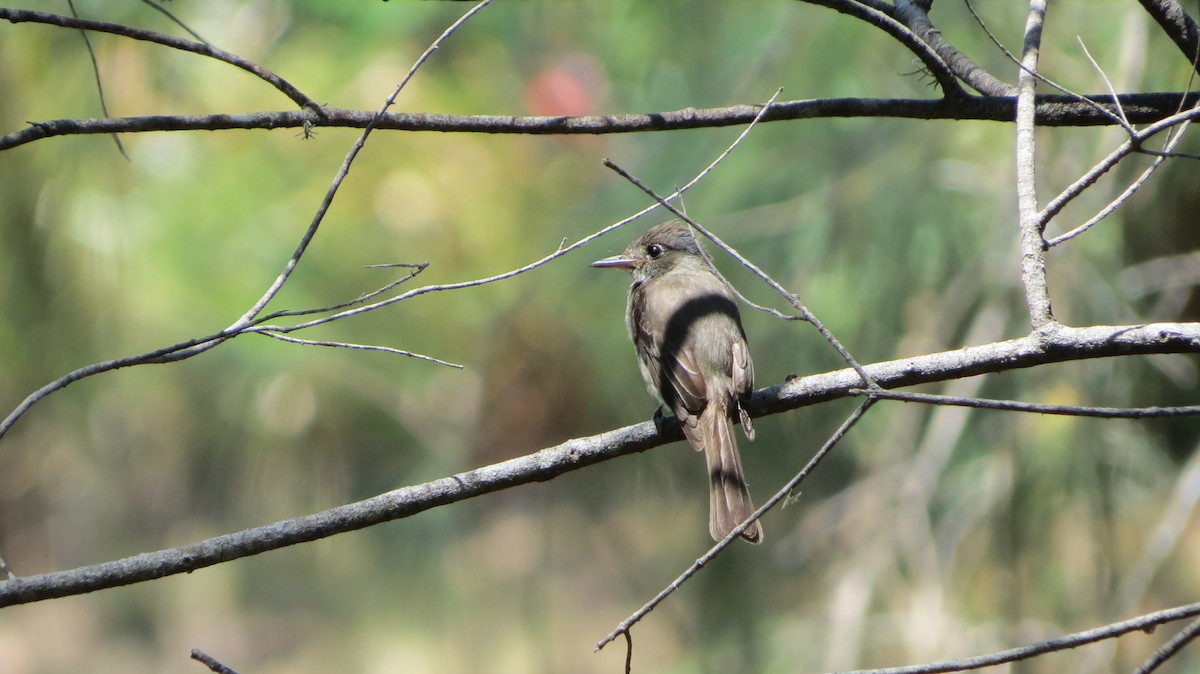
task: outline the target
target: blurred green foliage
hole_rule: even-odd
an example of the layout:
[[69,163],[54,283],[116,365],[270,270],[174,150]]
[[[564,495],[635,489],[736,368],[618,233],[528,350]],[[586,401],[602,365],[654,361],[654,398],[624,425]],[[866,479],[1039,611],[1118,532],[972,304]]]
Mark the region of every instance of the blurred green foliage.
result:
[[[0,444],[0,552],[18,575],[63,569],[184,543],[344,503],[648,418],[651,413],[622,324],[625,278],[587,268],[644,229],[641,222],[555,263],[496,285],[429,295],[315,331],[308,337],[394,346],[465,364],[463,372],[384,354],[322,349],[245,336],[183,363],[118,371],[75,384],[37,405]],[[811,671],[911,663],[990,651],[1197,599],[1200,555],[1194,506],[1196,422],[1105,422],[881,403],[805,485],[796,504],[767,515],[764,547],[735,546],[634,630],[637,672]],[[703,463],[681,443],[391,524],[139,586],[0,611],[0,672],[184,671],[188,649],[199,647],[242,672],[620,672],[621,643],[593,656],[592,645],[708,547]],[[0,155],[1,406],[7,412],[35,389],[75,368],[217,331],[239,317],[279,273],[358,131],[322,129],[310,140],[291,131],[125,134],[128,162],[103,135],[45,139]],[[850,118],[765,124],[687,198],[688,211],[801,296],[863,363],[1021,336],[1027,329],[1018,277],[1010,124]],[[936,96],[909,53],[877,31],[826,9],[795,2],[495,2],[440,49],[397,100],[400,111],[492,114],[613,114],[761,102],[783,85],[785,98]],[[538,137],[375,132],[303,261],[273,308],[330,306],[387,283],[396,274],[364,264],[430,261],[409,287],[481,277],[522,265],[646,205],[646,197],[599,165],[608,156],[663,192],[689,179],[739,133],[739,128],[620,136]],[[167,5],[210,42],[271,68],[326,105],[374,111],[423,49],[467,7],[464,3],[223,1]],[[1153,288],[1131,295],[1123,268],[1196,248],[1195,167],[1171,166],[1118,215],[1049,256],[1056,315],[1070,324],[1196,319],[1190,288]],[[219,62],[109,35],[91,35],[113,116],[283,110],[292,104],[261,81]],[[1051,6],[1043,59],[1045,73],[1077,91],[1105,90],[1077,35],[1121,91],[1181,90],[1188,67],[1133,2],[1089,0]],[[932,386],[925,390],[1058,403],[1140,405],[1194,402],[1196,359],[1178,356],[1057,365]],[[8,133],[36,120],[99,116],[89,59],[78,32],[24,23],[0,27],[0,129]],[[841,401],[759,421],[759,440],[742,448],[760,502],[795,472],[853,406]],[[761,386],[843,365],[813,330],[751,312],[745,317]],[[1120,142],[1113,129],[1039,131],[1043,201]],[[1167,630],[1025,664],[1023,671],[1130,669],[1172,633]],[[1005,79],[1016,72],[957,3],[937,3],[933,17],[949,40]],[[181,33],[147,4],[77,1],[81,15]],[[1051,225],[1063,232],[1111,199],[1136,170],[1119,170]],[[1015,50],[1024,19],[1017,5],[979,3],[996,35]],[[720,259],[731,280],[757,301],[781,304],[751,276]]]

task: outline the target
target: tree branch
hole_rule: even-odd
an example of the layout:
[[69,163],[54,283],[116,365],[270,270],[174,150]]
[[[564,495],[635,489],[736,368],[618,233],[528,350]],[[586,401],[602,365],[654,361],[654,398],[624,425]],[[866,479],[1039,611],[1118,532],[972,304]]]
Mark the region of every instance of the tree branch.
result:
[[990,654],[954,660],[908,666],[855,671],[842,674],[929,674],[966,671],[1022,660],[1054,652],[1062,651],[1122,636],[1137,631],[1151,631],[1158,626],[1200,615],[1200,604],[1191,604],[1149,614],[1086,631]]
[[[540,135],[592,135],[723,127],[748,124],[761,108],[755,105],[739,105],[704,109],[689,108],[656,113],[589,116],[456,115],[432,113],[386,113],[374,127],[387,130]],[[68,119],[31,122],[29,127],[0,137],[0,151],[56,136],[169,131],[253,129],[366,128],[375,112],[324,107],[320,116],[310,111],[287,111],[232,114],[121,117],[105,119]],[[1015,119],[1016,99],[1012,97],[969,97],[951,100],[843,98],[798,100],[777,103],[763,121],[777,121],[820,118],[882,117],[900,119],[945,119],[1011,122]],[[1065,95],[1038,95],[1035,119],[1042,126],[1100,126],[1113,124],[1107,113],[1115,112],[1110,94],[1089,95],[1086,103]],[[1169,92],[1121,95],[1119,101],[1131,123],[1152,123],[1176,113],[1182,104],[1188,108],[1200,101],[1200,93]]]
[[1200,29],[1192,18],[1186,14],[1180,5],[1174,0],[1138,0],[1144,9],[1151,15],[1161,28],[1176,45],[1192,65],[1194,70],[1200,74]]
[[935,51],[955,76],[980,93],[986,96],[1016,96],[1016,87],[993,76],[948,42],[942,36],[941,31],[934,26],[925,9],[918,3],[911,0],[897,0],[894,17],[915,33]]
[[320,118],[322,107],[293,85],[264,67],[231,53],[201,42],[190,41],[177,37],[124,25],[29,10],[0,8],[0,20],[6,20],[12,23],[33,22],[62,27],[108,33],[154,43],[216,59],[244,70],[266,81],[302,107],[310,110],[316,116]]
[[1037,204],[1035,170],[1036,163],[1034,130],[1035,126],[1035,91],[1042,30],[1045,18],[1046,0],[1030,0],[1020,69],[1018,73],[1018,93],[1016,128],[1016,186],[1018,205],[1021,259],[1020,269],[1031,325],[1036,330],[1053,323],[1053,318],[1048,289],[1044,253],[1045,247]]
[[665,588],[639,609],[625,619],[596,645],[595,651],[599,651],[622,634],[629,638],[633,626],[647,615],[737,539],[745,529],[789,495],[813,472],[823,459],[845,436],[875,401],[867,398],[823,444],[800,471],[749,517],[714,545]]
[[[571,440],[529,455],[421,484],[398,489],[365,500],[180,547],[48,574],[12,578],[0,584],[0,607],[86,593],[165,577],[414,515],[429,509],[524,484],[551,479],[565,473],[623,455],[640,452],[684,438],[676,420],[667,417],[660,430],[652,420],[588,437]],[[1075,328],[1060,325],[1038,335],[957,350],[873,364],[864,366],[871,378],[886,389],[1071,360],[1141,354],[1200,353],[1200,323],[1161,323],[1140,325]],[[851,368],[799,378],[757,391],[747,410],[755,418],[849,396],[862,385],[862,378]]]
[[893,16],[895,8],[885,3],[869,3],[856,0],[803,0],[810,4],[821,5],[854,17],[879,28],[894,38],[918,57],[938,83],[945,97],[951,99],[965,98],[968,94],[962,89],[955,74],[937,52],[916,33]]

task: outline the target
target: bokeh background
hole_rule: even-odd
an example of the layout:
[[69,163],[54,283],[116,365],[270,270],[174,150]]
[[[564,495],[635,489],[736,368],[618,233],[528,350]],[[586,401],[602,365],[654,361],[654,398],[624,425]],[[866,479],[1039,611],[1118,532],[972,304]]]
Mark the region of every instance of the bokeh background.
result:
[[[622,325],[626,278],[587,268],[658,220],[652,217],[533,272],[497,284],[421,297],[305,336],[395,346],[465,364],[462,372],[389,355],[305,347],[245,336],[187,362],[122,370],[77,383],[37,405],[0,443],[0,553],[18,575],[59,570],[187,543],[368,497],[648,418],[652,411]],[[736,545],[635,628],[635,667],[640,672],[810,672],[960,658],[1200,599],[1198,422],[1084,420],[894,404],[879,404],[808,481],[794,503],[765,517],[766,545]],[[624,665],[622,642],[593,655],[594,644],[708,548],[703,460],[680,443],[397,522],[138,586],[0,610],[0,673],[200,671],[187,653],[199,647],[241,672],[616,672]],[[43,140],[0,153],[0,406],[5,414],[33,390],[77,367],[210,333],[230,324],[262,293],[291,253],[357,131],[321,129],[307,141],[291,130],[124,134],[127,162],[104,135]],[[1011,124],[847,118],[764,124],[686,200],[688,211],[800,295],[863,363],[1018,337],[1028,331],[1017,271]],[[835,12],[795,1],[497,1],[438,51],[398,99],[396,110],[474,114],[611,114],[763,102],[781,85],[785,98],[936,96],[906,51],[881,33]],[[474,279],[519,266],[647,205],[645,197],[599,164],[608,156],[663,192],[689,179],[728,144],[740,128],[596,137],[556,137],[376,132],[354,166],[313,246],[273,308],[324,307],[383,285],[394,274],[364,264],[430,261],[418,284]],[[271,68],[326,105],[375,110],[426,46],[468,7],[464,3],[213,0],[167,4],[208,41]],[[1200,246],[1195,164],[1171,165],[1115,217],[1049,255],[1056,316],[1072,325],[1198,319],[1194,268],[1176,258]],[[1081,92],[1106,89],[1077,35],[1120,91],[1182,90],[1189,67],[1134,2],[1090,0],[1052,5],[1042,58],[1046,74]],[[286,110],[293,105],[264,83],[225,64],[129,39],[91,34],[113,116]],[[1195,404],[1196,357],[1167,356],[1064,364],[925,387],[926,391],[1096,405]],[[92,70],[79,32],[29,24],[0,26],[0,131],[12,132],[35,120],[100,116]],[[742,446],[753,491],[760,502],[798,470],[855,404],[839,401],[758,421],[758,441]],[[745,317],[761,386],[843,365],[812,328],[749,311]],[[1113,129],[1046,129],[1039,132],[1043,201],[1121,141]],[[1174,632],[1167,628],[1013,667],[1028,672],[1128,671]],[[958,3],[937,2],[933,17],[949,40],[1009,81],[1016,71]],[[80,15],[182,34],[146,3],[76,0]],[[1063,232],[1106,203],[1144,163],[1131,162],[1070,208],[1051,229]],[[979,3],[994,32],[1015,51],[1024,19],[1019,3]],[[721,258],[718,263],[751,298],[781,306],[762,284]],[[1200,656],[1183,654],[1172,671],[1194,671]],[[24,2],[25,7],[69,13],[65,3]]]

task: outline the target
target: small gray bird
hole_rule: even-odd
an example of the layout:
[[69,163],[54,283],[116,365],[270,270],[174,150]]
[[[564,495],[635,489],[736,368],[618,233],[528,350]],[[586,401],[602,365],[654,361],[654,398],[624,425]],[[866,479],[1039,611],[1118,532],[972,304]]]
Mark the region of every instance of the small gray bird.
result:
[[[689,226],[676,220],[652,227],[621,254],[592,263],[593,267],[627,269],[634,278],[629,290],[626,322],[648,390],[680,421],[686,437],[694,448],[705,452],[710,479],[710,535],[719,541],[756,510],[748,492],[732,424],[739,420],[747,437],[752,440],[755,434],[744,405],[753,391],[753,367],[734,295],[724,280],[715,273]],[[757,521],[742,532],[744,538],[756,544],[763,540],[762,528]]]

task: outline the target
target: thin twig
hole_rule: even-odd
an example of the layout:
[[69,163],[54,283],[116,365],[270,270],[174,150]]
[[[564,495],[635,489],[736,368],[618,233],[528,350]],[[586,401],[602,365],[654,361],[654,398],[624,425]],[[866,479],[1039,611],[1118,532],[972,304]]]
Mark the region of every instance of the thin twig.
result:
[[[92,364],[73,371],[45,385],[27,396],[0,424],[0,439],[37,402],[79,380],[116,369],[149,363],[164,363],[182,360],[213,348],[227,340],[242,334],[262,332],[290,333],[374,310],[425,294],[476,287],[505,280],[538,268],[583,246],[659,208],[659,204],[652,204],[567,246],[560,244],[555,251],[537,260],[506,272],[469,281],[426,286],[364,306],[342,310],[335,314],[295,325],[273,325],[266,322],[282,316],[302,315],[304,311],[283,311],[259,317],[244,325],[237,324],[214,334],[185,341],[147,353]],[[747,136],[755,124],[752,123],[740,133],[730,145],[694,177],[668,198],[674,198],[690,189],[715,169]],[[752,122],[761,120],[765,111],[760,105]],[[361,303],[357,300],[338,306],[347,306]],[[366,297],[378,296],[379,290]]]
[[216,674],[237,674],[237,672],[197,648],[193,648],[189,657],[203,664]]
[[[1063,208],[1087,189],[1128,155],[1139,151],[1144,143],[1159,133],[1170,130],[1177,126],[1183,126],[1200,117],[1200,104],[1198,106],[1170,116],[1135,132],[1133,136],[1086,172],[1053,199],[1038,213],[1036,227],[1043,231],[1048,224]],[[1071,230],[1069,237],[1065,234],[1045,242],[1045,246],[1049,248],[1083,232]],[[1168,140],[1164,147],[1173,149],[1181,138],[1181,134]],[[1130,186],[1135,191],[1145,180],[1137,180]],[[1119,196],[1113,203],[1120,202],[1123,197]]]
[[446,361],[422,354],[385,346],[360,344],[343,342],[309,340],[292,337],[272,331],[261,331],[260,334],[282,341],[296,344],[328,347],[381,352],[413,358],[420,360],[457,369],[463,369],[463,365]]
[[1076,35],[1077,40],[1086,58],[1101,77],[1109,91],[1113,101],[1114,106],[1120,118],[1122,127],[1128,132],[1132,131],[1132,127],[1121,106],[1117,92],[1115,88],[1105,72],[1098,63],[1092,56],[1081,36]]
[[1160,625],[1200,616],[1200,602],[1148,614],[1132,619],[1061,637],[984,655],[974,656],[957,660],[951,660],[907,666],[854,671],[841,674],[933,674],[974,670],[1027,659],[1049,653],[1063,651],[1136,632],[1150,632]]
[[[89,55],[95,82],[97,88],[98,98],[102,114],[106,118],[110,117],[105,98],[103,84],[101,78],[98,64],[92,44],[85,30],[81,29],[79,31]],[[114,132],[111,137],[119,152],[126,161],[130,159],[118,135]],[[68,7],[75,18],[80,18],[72,0],[67,0]]]
[[[333,315],[291,326],[257,326],[246,328],[246,332],[269,330],[287,332],[311,327],[370,311],[428,293],[462,289],[499,282],[536,269],[660,208],[660,204],[656,203],[642,209],[637,212],[567,245],[560,241],[553,252],[525,265],[499,274],[468,281],[425,286],[367,305],[345,310]],[[680,196],[708,175],[735,150],[765,116],[769,108],[765,106],[758,106],[758,113],[733,141],[711,162],[690,180],[665,198],[670,200]]]
[[1045,247],[1048,249],[1078,236],[1103,220],[1118,209],[1122,205],[1152,176],[1168,157],[1167,153],[1175,147],[1182,138],[1190,120],[1186,120],[1168,140],[1164,148],[1164,153],[1156,156],[1151,164],[1116,197],[1092,217],[1083,223],[1059,236],[1046,240]]
[[[262,326],[263,319],[257,316],[276,295],[290,276],[314,236],[338,189],[348,172],[351,164],[373,128],[373,123],[369,123],[347,155],[318,209],[292,256],[285,265],[284,269],[258,301],[229,327],[215,334],[183,342],[147,353],[93,364],[78,369],[53,381],[27,396],[0,424],[0,439],[37,402],[81,379],[124,367],[149,363],[162,363],[179,361],[207,351],[235,336],[251,332],[290,332],[303,328],[296,326]],[[453,24],[418,58],[375,116],[375,121],[390,107],[401,90],[433,52],[464,22],[492,1],[483,0],[468,11]],[[383,292],[406,279],[402,279],[369,296]],[[343,310],[337,317],[353,315]],[[6,18],[4,12],[9,10],[0,9],[0,18]],[[204,45],[206,50],[219,51]],[[418,273],[418,268],[408,278]]]
[[627,631],[624,633],[626,641],[625,674],[632,674],[632,666],[633,644],[631,632]]
[[323,112],[321,106],[284,79],[264,67],[236,55],[201,42],[192,41],[156,32],[124,25],[34,11],[0,8],[0,20],[7,20],[13,23],[33,22],[69,28],[109,33],[162,45],[214,58],[244,70],[269,83],[299,105],[319,115]]
[[596,645],[595,652],[600,650],[621,635],[628,635],[632,627],[643,618],[739,537],[744,530],[777,504],[786,498],[808,477],[821,461],[844,437],[873,403],[873,399],[867,399],[858,407],[826,441],[799,473],[792,478],[746,520],[734,528],[665,588],[647,603],[624,620],[611,632]]
[[1200,405],[1187,406],[1130,408],[1040,404],[1017,401],[974,398],[908,392],[867,389],[853,389],[848,392],[854,395],[918,403],[1056,415],[1087,417],[1133,419],[1195,416],[1200,415]]
[[[1037,72],[1027,69],[1022,60],[1013,54],[994,34],[976,11],[970,0],[964,0],[965,5],[977,24],[996,47],[1013,63],[1024,72],[1051,87],[1063,93],[1071,99],[1089,107],[1112,123],[1123,126],[1127,132],[1132,133],[1132,128],[1128,126],[1126,118],[1109,110],[1096,101],[1100,96],[1087,96],[1077,93]],[[1117,104],[1121,104],[1120,97]]]
[[213,46],[210,42],[204,38],[184,22],[164,7],[159,3],[152,0],[141,0],[144,3],[166,16],[169,20],[177,25],[192,36],[198,41],[206,45]]
[[334,312],[353,306],[359,305],[383,294],[415,277],[429,266],[429,261],[420,263],[391,263],[371,265],[366,265],[366,268],[385,268],[406,267],[412,269],[408,275],[398,278],[375,290],[361,295],[351,300],[324,307],[296,310],[279,310],[261,317],[258,322],[263,322],[283,317],[292,317]]

